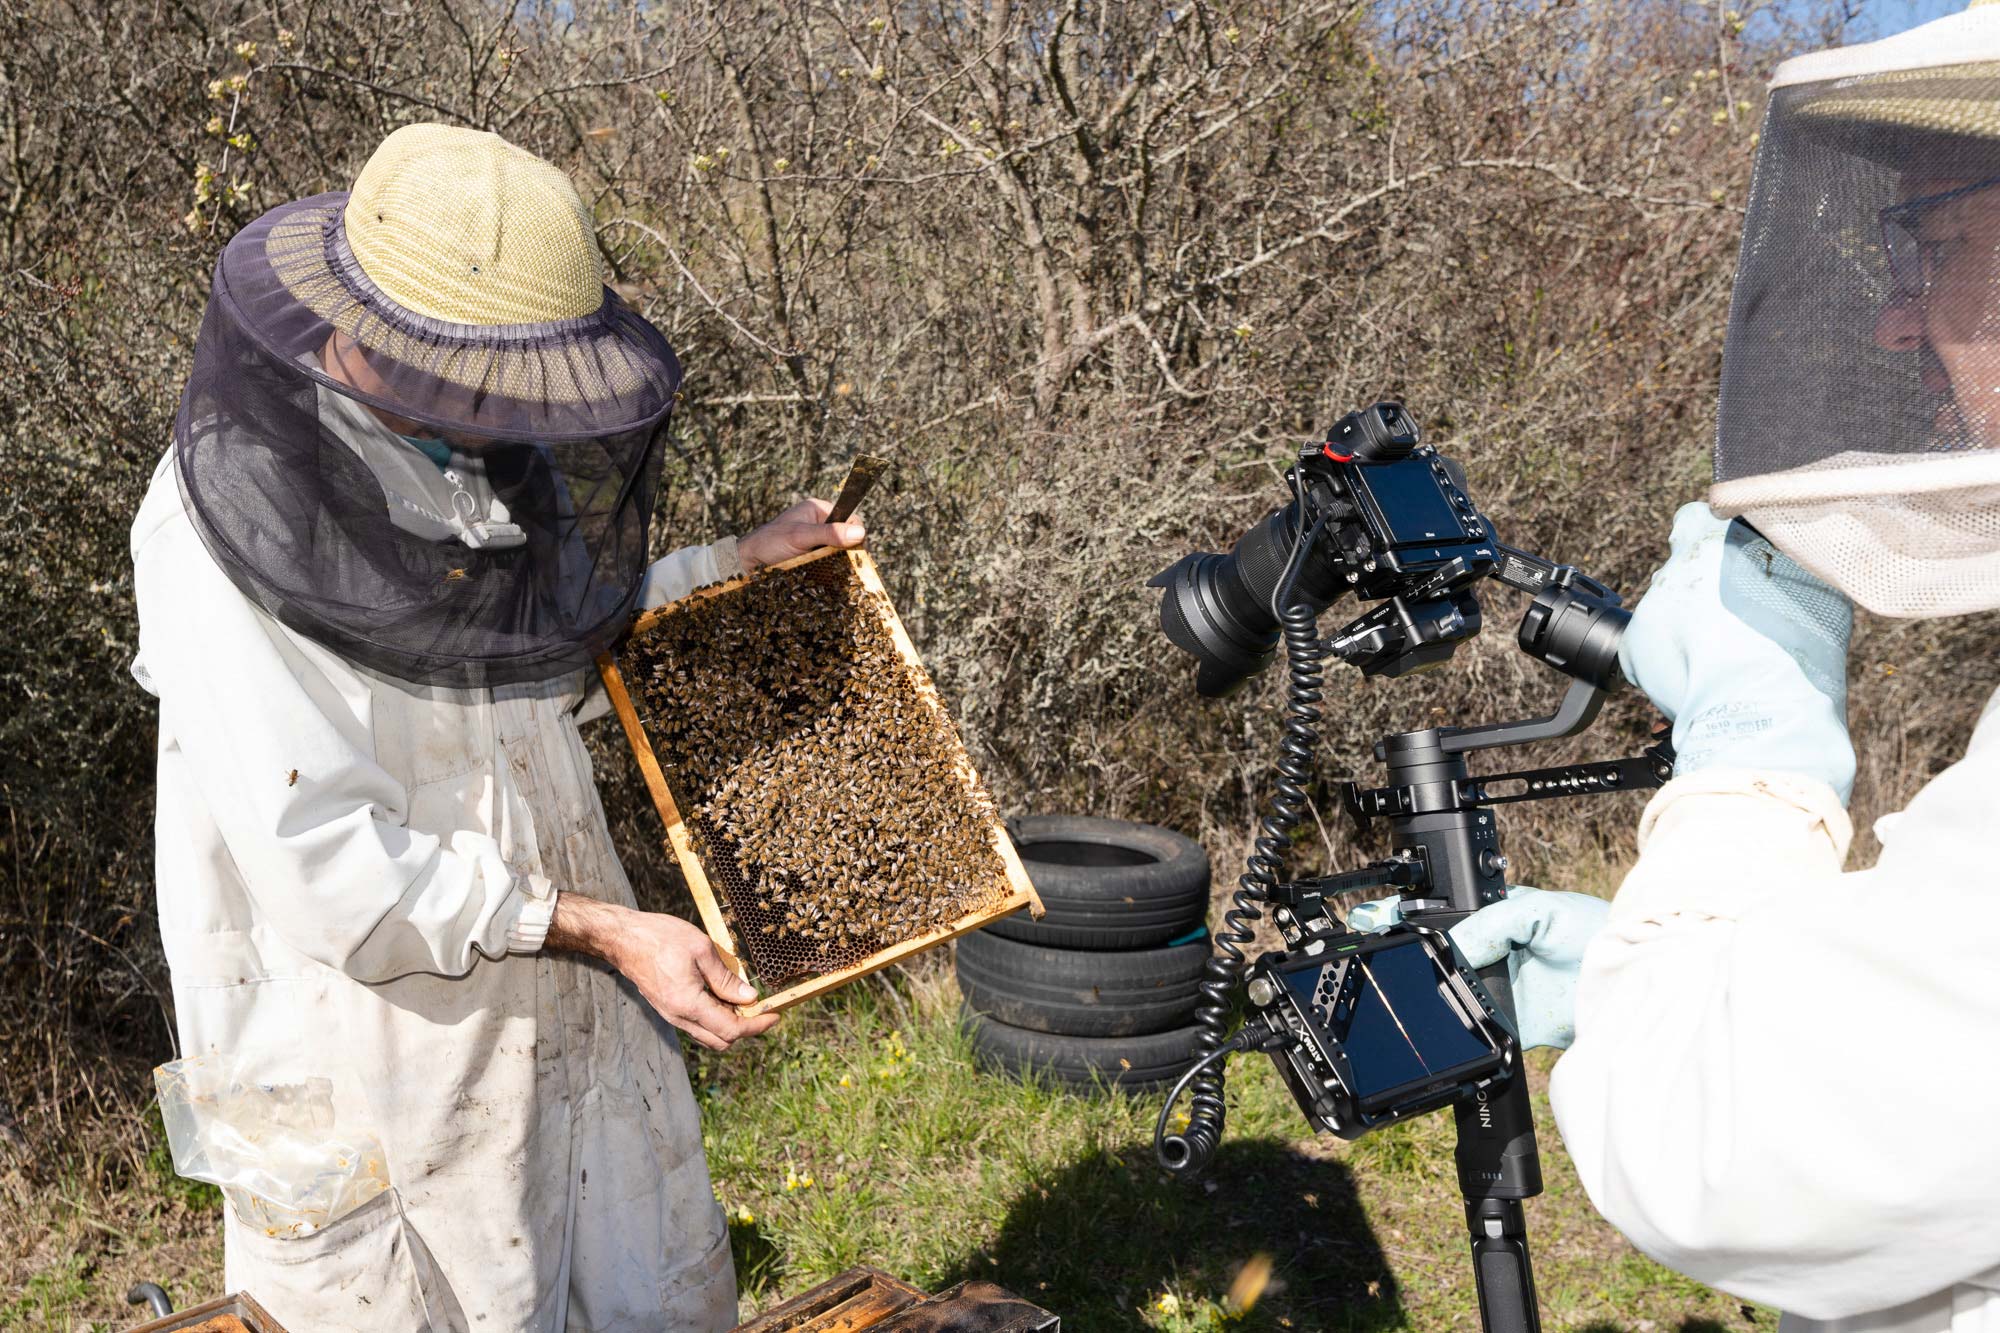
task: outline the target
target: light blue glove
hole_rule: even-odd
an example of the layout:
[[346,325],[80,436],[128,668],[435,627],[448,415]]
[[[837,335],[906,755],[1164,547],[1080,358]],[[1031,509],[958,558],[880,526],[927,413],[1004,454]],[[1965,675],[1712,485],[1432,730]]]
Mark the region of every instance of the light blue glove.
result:
[[[1601,929],[1610,906],[1605,900],[1578,893],[1544,891],[1525,886],[1511,887],[1505,900],[1477,911],[1450,928],[1449,934],[1467,963],[1476,970],[1491,966],[1506,956],[1516,1015],[1517,1032],[1524,1048],[1545,1047],[1567,1049],[1575,1038],[1574,1010],[1577,979],[1584,948]],[[1350,930],[1375,933],[1402,920],[1399,898],[1362,903],[1349,911],[1346,922]]]
[[1590,895],[1517,886],[1509,889],[1507,899],[1478,910],[1451,928],[1449,934],[1469,965],[1479,970],[1506,957],[1521,1045],[1567,1049],[1575,1039],[1575,995],[1581,960],[1587,944],[1602,928],[1611,904]]
[[1622,670],[1672,722],[1677,776],[1714,766],[1791,772],[1826,782],[1845,804],[1851,792],[1856,762],[1846,727],[1846,667],[1853,608],[1845,598],[1792,561],[1745,523],[1717,518],[1704,502],[1685,505],[1675,515],[1669,556],[1636,609],[1619,647]]

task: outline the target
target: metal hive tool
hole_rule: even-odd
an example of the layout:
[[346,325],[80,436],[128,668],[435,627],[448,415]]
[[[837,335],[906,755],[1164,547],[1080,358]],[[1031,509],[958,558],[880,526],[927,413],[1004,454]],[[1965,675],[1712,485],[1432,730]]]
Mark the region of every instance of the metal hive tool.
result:
[[866,552],[828,549],[690,595],[641,617],[620,649],[599,664],[709,934],[736,968],[768,992],[749,1011],[780,1009],[1028,905],[1040,916],[1040,903]]

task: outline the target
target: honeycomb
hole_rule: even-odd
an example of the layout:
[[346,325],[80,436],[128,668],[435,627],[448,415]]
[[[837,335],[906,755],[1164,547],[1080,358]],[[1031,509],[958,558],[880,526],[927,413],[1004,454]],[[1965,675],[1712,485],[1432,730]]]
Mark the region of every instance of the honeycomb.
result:
[[705,596],[691,597],[628,638],[617,666],[733,937],[757,980],[773,991],[842,968],[1000,903],[1012,890],[995,844],[996,809],[973,775],[956,732],[920,667],[897,647],[887,597],[864,586],[853,563],[838,552]]

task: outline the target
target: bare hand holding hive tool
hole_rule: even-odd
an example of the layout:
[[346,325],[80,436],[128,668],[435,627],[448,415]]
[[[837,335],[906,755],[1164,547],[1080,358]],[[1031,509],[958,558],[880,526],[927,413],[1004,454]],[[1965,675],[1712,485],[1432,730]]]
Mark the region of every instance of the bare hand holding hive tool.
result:
[[[740,975],[754,975],[768,993],[744,1013],[766,1013],[834,987],[1024,906],[1040,907],[995,812],[865,550],[821,549],[778,561],[744,578],[701,590],[641,617],[623,648],[599,664],[711,938]],[[832,525],[846,520],[886,463],[859,458],[833,507],[801,519]]]
[[879,456],[862,454],[856,457],[828,516],[828,522],[838,523],[847,519],[858,507],[878,478],[889,466],[888,460]]

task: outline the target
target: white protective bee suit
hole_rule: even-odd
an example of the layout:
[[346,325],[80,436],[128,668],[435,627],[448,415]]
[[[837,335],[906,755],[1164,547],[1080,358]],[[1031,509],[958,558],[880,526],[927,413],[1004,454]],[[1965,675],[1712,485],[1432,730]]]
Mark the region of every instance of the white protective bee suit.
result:
[[2000,1325],[2000,1140],[1986,1122],[2000,1099],[1999,875],[1992,834],[2000,813],[2000,695],[1986,706],[1964,758],[1928,783],[1905,810],[1877,822],[1883,852],[1871,868],[1842,872],[1852,827],[1829,785],[1777,774],[1713,768],[1674,779],[1650,803],[1640,829],[1641,856],[1614,899],[1606,928],[1586,950],[1576,1000],[1577,1041],[1554,1069],[1550,1097],[1565,1144],[1596,1207],[1645,1251],[1679,1271],[1787,1312],[1786,1329],[1899,1333],[1996,1333]]
[[[274,1083],[330,1076],[340,1123],[375,1133],[387,1151],[391,1190],[318,1234],[290,1239],[228,1222],[226,1287],[249,1292],[294,1329],[725,1329],[735,1322],[734,1270],[676,1034],[618,975],[588,959],[540,952],[558,889],[632,906],[578,727],[607,706],[586,678],[478,691],[417,687],[359,669],[252,607],[216,566],[186,517],[169,464],[163,463],[132,531],[141,632],[135,675],[160,698],[157,898],[183,1053],[220,1055]],[[732,544],[680,550],[649,573],[648,600],[656,603],[735,572]]]
[[[641,584],[646,605],[740,571],[733,539],[642,563],[660,428],[679,370],[663,340],[599,285],[589,216],[560,172],[487,134],[419,125],[396,132],[358,184],[381,273],[412,272],[458,253],[447,229],[508,217],[463,278],[465,310],[416,315],[392,305],[357,266],[340,227],[363,221],[340,194],[287,205],[242,232],[223,258],[176,434],[132,529],[140,646],[133,673],[159,700],[157,896],[183,1055],[213,1058],[249,1087],[330,1083],[334,1130],[380,1142],[389,1188],[316,1229],[249,1226],[232,1204],[225,1223],[226,1287],[250,1293],[294,1333],[725,1330],[737,1319],[732,1259],[676,1034],[623,978],[598,962],[542,950],[559,893],[632,905],[578,726],[608,709],[587,667]],[[398,403],[425,401],[407,385],[462,399],[439,419],[504,443],[485,453],[397,435],[318,369],[331,327],[351,330]],[[577,365],[618,372],[639,426],[593,438],[575,429],[514,443],[518,422],[583,420],[594,404],[568,380],[544,408],[481,385]],[[576,255],[576,314],[553,308],[552,263]],[[327,645],[329,637],[410,669],[394,675]],[[505,448],[507,463],[512,512],[484,471]],[[463,660],[500,683],[442,683]],[[453,192],[493,190],[500,200],[471,210]],[[610,501],[576,519],[584,484]],[[512,680],[506,650],[540,654]],[[401,609],[435,595],[431,619]],[[400,233],[430,240],[398,254]]]
[[[1723,370],[1713,510],[1689,505],[1675,525],[1674,554],[1639,605],[1621,651],[1628,676],[1674,719],[1679,773],[1648,805],[1639,833],[1640,856],[1583,956],[1575,1003],[1576,1042],[1555,1068],[1550,1100],[1592,1202],[1646,1252],[1695,1278],[1786,1310],[1785,1328],[1904,1333],[2000,1333],[2000,1137],[1988,1123],[2000,1097],[2000,694],[1986,702],[1962,759],[1926,781],[1905,809],[1876,822],[1882,852],[1873,867],[1844,870],[1852,830],[1844,805],[1855,768],[1845,724],[1846,602],[1895,617],[1991,614],[2000,599],[2000,10],[1990,2],[1881,42],[1799,57],[1777,70],[1747,219]],[[1953,663],[1953,689],[2000,683],[1991,659]],[[1880,716],[1859,720],[1854,747],[1900,745]]]

